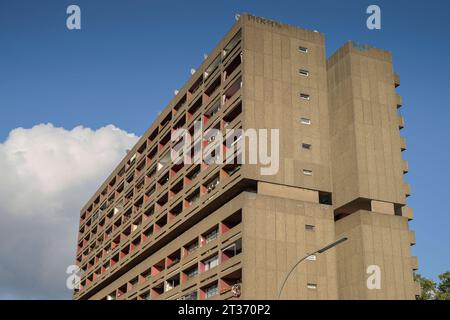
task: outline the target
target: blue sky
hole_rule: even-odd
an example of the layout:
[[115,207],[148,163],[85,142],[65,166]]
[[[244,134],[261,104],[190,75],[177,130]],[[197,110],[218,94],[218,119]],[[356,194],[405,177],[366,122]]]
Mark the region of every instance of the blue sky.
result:
[[[204,53],[208,53],[234,22],[234,14],[244,12],[323,32],[326,36],[327,56],[331,54],[347,40],[353,40],[389,50],[393,53],[395,69],[401,75],[401,85],[398,90],[403,97],[404,105],[402,112],[407,124],[401,135],[406,136],[408,149],[404,154],[411,168],[405,179],[412,185],[412,196],[407,200],[415,212],[415,219],[411,224],[417,235],[417,243],[412,252],[419,257],[420,273],[437,279],[437,274],[450,270],[450,212],[448,204],[450,175],[447,166],[450,162],[449,142],[450,132],[447,120],[450,116],[449,99],[449,66],[450,38],[449,1],[326,1],[322,0],[294,1],[215,1],[71,0],[12,1],[0,0],[0,143],[6,140],[10,131],[19,127],[30,128],[37,124],[50,122],[59,127],[70,129],[79,125],[95,129],[110,124],[140,136],[173,96],[173,91],[181,86],[189,77],[189,70],[198,66],[202,61]],[[70,31],[65,27],[66,9],[69,4],[78,4],[82,11],[82,31]],[[382,29],[374,31],[366,29],[366,7],[371,4],[379,4],[382,15]]]

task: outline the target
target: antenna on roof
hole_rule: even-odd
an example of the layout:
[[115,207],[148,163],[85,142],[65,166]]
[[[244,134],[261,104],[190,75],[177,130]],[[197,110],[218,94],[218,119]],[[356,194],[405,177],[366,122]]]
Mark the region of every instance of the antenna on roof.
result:
[[240,17],[240,14],[235,14],[235,20],[238,21]]
[[192,67],[190,71],[191,75],[195,75],[193,74],[197,71],[193,68]]
[[204,53],[203,58],[204,56],[204,60],[206,60],[208,58],[208,54]]

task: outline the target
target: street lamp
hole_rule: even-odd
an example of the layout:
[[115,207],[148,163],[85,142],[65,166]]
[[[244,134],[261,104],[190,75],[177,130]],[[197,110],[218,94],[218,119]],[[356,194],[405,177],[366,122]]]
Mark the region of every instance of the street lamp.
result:
[[294,270],[302,261],[311,256],[317,253],[322,253],[345,241],[349,238],[345,237],[344,237],[331,243],[319,249],[312,253],[306,255],[297,261],[292,267],[289,271],[284,279],[280,288],[278,292],[277,301],[280,297],[283,289],[290,275]]

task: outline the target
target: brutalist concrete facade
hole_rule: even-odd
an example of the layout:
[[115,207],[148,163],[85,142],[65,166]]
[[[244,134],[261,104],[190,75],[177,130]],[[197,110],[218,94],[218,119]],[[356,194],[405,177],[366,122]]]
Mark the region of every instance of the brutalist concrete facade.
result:
[[[415,237],[408,225],[413,212],[405,205],[410,187],[402,180],[409,167],[400,154],[406,147],[400,132],[404,122],[397,110],[401,105],[401,99],[395,91],[400,79],[393,71],[391,55],[385,51],[348,42],[327,61],[323,34],[306,30],[246,14],[241,16],[226,35],[82,210],[76,262],[83,271],[80,289],[74,293],[74,299],[274,299],[285,274],[298,258],[344,236],[349,240],[326,252],[308,259],[295,270],[282,293],[281,299],[414,299],[418,288],[413,279],[413,270],[417,269],[417,259],[409,253]],[[261,164],[238,164],[212,165],[202,164],[177,165],[170,160],[170,152],[177,142],[171,140],[171,133],[180,127],[193,132],[195,121],[201,121],[203,129],[217,128],[226,136],[226,129],[279,129],[279,169],[274,175],[261,175]],[[369,266],[378,266],[381,272],[381,287],[373,290],[367,286]],[[194,138],[194,144],[207,145],[212,141]]]

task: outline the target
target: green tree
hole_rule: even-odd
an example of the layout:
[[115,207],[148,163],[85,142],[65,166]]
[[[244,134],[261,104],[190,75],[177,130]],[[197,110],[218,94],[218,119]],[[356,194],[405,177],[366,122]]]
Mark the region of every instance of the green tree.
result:
[[436,298],[438,300],[450,300],[450,271],[448,271],[444,273],[439,275],[439,283],[437,287]]
[[418,300],[434,300],[436,296],[436,283],[433,281],[424,277],[419,274],[415,274],[414,279],[416,281],[420,284],[421,289],[421,293],[419,297],[418,295]]

